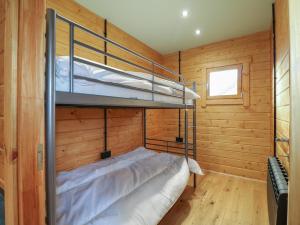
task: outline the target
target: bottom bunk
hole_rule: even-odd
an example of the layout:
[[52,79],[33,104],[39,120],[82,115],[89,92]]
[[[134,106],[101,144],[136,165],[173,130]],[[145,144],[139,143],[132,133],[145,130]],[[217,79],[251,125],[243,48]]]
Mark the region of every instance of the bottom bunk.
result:
[[190,172],[201,175],[202,171],[196,161],[182,157],[166,153],[158,153],[148,150],[143,147],[140,147],[133,151],[117,157],[101,161],[67,172],[62,172],[58,174],[57,181],[57,204],[56,221],[58,225],[69,224],[75,225],[92,224],[107,224],[111,225],[116,224],[153,225],[158,223],[174,204],[183,192],[189,180]]

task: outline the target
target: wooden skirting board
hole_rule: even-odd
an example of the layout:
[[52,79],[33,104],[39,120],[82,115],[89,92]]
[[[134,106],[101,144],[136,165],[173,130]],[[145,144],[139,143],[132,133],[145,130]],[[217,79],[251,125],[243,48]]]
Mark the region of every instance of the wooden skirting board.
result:
[[207,173],[212,174],[210,173],[226,176],[233,177],[238,179],[242,179],[250,181],[258,182],[267,183],[267,181],[266,180],[256,179],[246,177],[240,176],[235,175],[226,173],[218,172],[216,171],[203,169],[204,174],[209,174]]

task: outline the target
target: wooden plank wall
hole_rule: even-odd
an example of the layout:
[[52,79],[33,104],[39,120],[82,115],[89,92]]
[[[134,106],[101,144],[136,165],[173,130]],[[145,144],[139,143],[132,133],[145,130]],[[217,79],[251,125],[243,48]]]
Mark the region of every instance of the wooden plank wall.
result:
[[[179,109],[154,109],[156,110],[149,109],[146,114],[147,118],[147,138],[156,139],[163,139],[169,141],[175,141],[178,134],[178,127]],[[178,52],[163,56],[163,65],[172,70],[179,73],[179,65],[178,61],[179,53]],[[184,114],[184,110],[180,110],[181,112],[182,123],[181,124],[181,137],[184,137],[184,126],[183,122]],[[156,146],[148,146],[157,149],[163,149]],[[163,73],[167,76],[169,74]],[[169,78],[174,78],[173,76]],[[191,133],[191,131],[193,130],[189,129]]]
[[[265,180],[266,176],[266,167],[267,157],[273,153],[272,99],[271,60],[271,35],[269,31],[259,33],[239,38],[212,44],[188,50],[182,52],[182,72],[188,80],[197,82],[199,95],[203,87],[202,78],[207,74],[203,70],[209,62],[210,65],[221,63],[246,57],[252,57],[252,62],[250,68],[250,106],[246,108],[238,105],[209,105],[205,108],[201,108],[201,100],[197,104],[197,143],[198,153],[197,157],[202,167],[206,169],[257,179]],[[178,120],[178,111],[174,109],[174,113],[162,114],[160,118],[169,127],[164,130],[167,139],[175,140],[177,134]],[[164,59],[164,64],[176,70],[178,63],[178,53],[167,55]]]
[[300,2],[297,0],[288,0],[289,8],[290,46],[290,59],[291,101],[291,105],[294,107],[291,107],[291,140],[290,165],[289,178],[288,221],[288,225],[300,225],[299,203],[300,201],[300,140],[300,126],[299,128],[300,121],[300,100],[299,102],[300,96],[300,45],[299,47],[300,39]]
[[[57,13],[83,26],[88,28],[94,32],[103,35],[104,26],[103,19],[91,13],[87,9],[83,8],[73,1],[69,1],[65,0],[64,1],[54,0],[47,0],[47,8],[51,8],[55,9]],[[57,19],[57,24],[56,51],[57,55],[62,56],[69,56],[69,29],[68,24]],[[77,40],[88,44],[101,50],[103,50],[104,42],[99,40],[92,36],[82,31],[75,29],[74,35]],[[102,63],[104,57],[89,50],[82,48],[75,44],[75,55]]]
[[[100,153],[104,150],[103,133],[103,128],[104,124],[103,115],[103,109],[58,108],[57,113],[57,171],[68,170],[87,164],[91,163],[100,159]],[[115,155],[129,151],[139,146],[143,145],[143,111],[140,109],[108,109],[108,149]],[[47,0],[47,7],[55,9],[60,14],[102,35],[104,31],[104,19],[94,14],[73,1],[62,0]],[[147,57],[159,62],[162,62],[162,56],[144,44],[112,24],[108,22],[107,33],[109,38]],[[57,52],[58,55],[68,55],[68,43],[69,33],[65,24],[59,23],[58,27]],[[105,48],[103,42],[98,41],[82,32],[75,31],[75,37],[80,40],[101,49]],[[109,44],[107,48],[109,52],[150,68],[149,64],[142,62],[135,57],[121,51]],[[81,48],[75,48],[75,54],[98,62],[103,63],[103,57]],[[108,58],[108,65],[114,66],[126,70],[138,71],[138,70],[115,60]]]
[[38,155],[37,153],[39,145],[44,146],[44,140],[45,134],[44,127],[45,123],[44,118],[44,107],[45,103],[44,96],[44,90],[45,82],[44,78],[45,68],[45,20],[46,4],[45,0],[19,0],[19,6],[18,67],[18,131],[17,135],[18,149],[18,171],[19,221],[19,225],[45,224],[45,173],[44,168],[38,169]]
[[[4,0],[0,0],[0,145],[3,146],[4,142],[4,91],[4,42],[5,16],[4,18],[5,12],[4,8],[5,6],[5,2]],[[0,150],[0,186],[3,190],[4,186],[4,152]]]
[[[87,108],[57,108],[57,171],[68,170],[76,168],[80,166],[100,160],[100,154],[104,149],[104,116],[103,109]],[[109,109],[107,113],[108,123],[108,149],[112,151],[112,155],[118,155],[134,149],[143,145],[142,126],[142,110],[138,109]]]
[[[131,50],[133,50],[157,62],[162,63],[162,56],[158,53],[150,48],[146,45],[135,38],[129,35],[114,25],[108,22],[107,37],[125,46]],[[151,70],[153,69],[152,64],[144,61],[135,56],[124,51],[116,47],[109,43],[107,47],[108,48],[108,52],[116,55],[120,57],[128,60],[137,64],[145,67]],[[111,58],[108,58],[108,65],[125,70],[130,71],[135,71],[146,72],[141,69],[131,66],[119,61],[115,60]],[[160,68],[155,67],[153,71],[157,71],[161,72]]]
[[[276,103],[276,133],[277,137],[283,137],[290,138],[290,71],[290,65],[289,58],[290,60],[289,41],[289,23],[288,0],[276,0],[275,4],[276,20],[276,35],[275,33],[276,41]],[[289,143],[276,142],[276,148],[277,154],[285,166],[288,171],[289,169],[289,159],[285,156],[289,155]]]
[[16,131],[17,98],[17,84],[16,80],[17,76],[17,64],[18,28],[18,1],[5,1],[1,0],[0,3],[0,149],[0,187],[5,191],[5,223],[12,225],[17,224],[18,220],[18,212],[17,177],[16,136],[17,130]]

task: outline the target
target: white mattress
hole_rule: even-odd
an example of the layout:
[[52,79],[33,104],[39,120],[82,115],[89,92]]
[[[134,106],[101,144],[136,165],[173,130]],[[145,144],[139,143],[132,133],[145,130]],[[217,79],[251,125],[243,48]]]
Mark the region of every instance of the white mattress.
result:
[[[182,96],[183,94],[183,86],[175,82],[145,73],[119,70],[118,71],[133,75],[131,79],[131,77],[124,76],[119,73],[106,70],[78,62],[74,61],[74,74],[86,78],[90,78],[105,82],[120,84],[135,88],[140,88],[148,90],[152,90],[152,78],[157,84],[153,84],[153,90],[160,93],[155,93],[153,94],[145,91],[132,89],[123,87],[114,86],[108,83],[99,83],[82,79],[74,79],[74,93],[80,93],[98,95],[127,98],[135,99],[150,100],[172,103],[182,103],[182,98],[163,95],[164,94]],[[56,90],[67,92],[69,91],[69,56],[61,56],[56,58]],[[190,89],[185,87],[186,103],[188,104],[192,104],[192,100],[196,99],[201,97]],[[92,62],[95,64],[102,65],[98,63]],[[137,79],[142,78],[147,80]]]
[[56,221],[58,225],[67,225],[65,224],[80,225],[86,224],[93,225],[156,225],[173,205],[181,194],[187,184],[189,176],[189,171],[192,167],[198,174],[202,173],[200,168],[194,160],[189,160],[189,166],[183,157],[164,153],[157,153],[141,147],[134,151],[112,159],[105,160],[67,172],[60,173],[57,178],[57,212]]

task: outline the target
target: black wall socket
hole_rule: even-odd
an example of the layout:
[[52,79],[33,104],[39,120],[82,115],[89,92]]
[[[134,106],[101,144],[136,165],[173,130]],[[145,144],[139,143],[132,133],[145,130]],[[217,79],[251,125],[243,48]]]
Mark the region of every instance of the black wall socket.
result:
[[176,137],[176,142],[181,143],[183,142],[183,138],[179,137]]
[[101,159],[105,159],[111,157],[111,151],[105,151],[101,153]]

